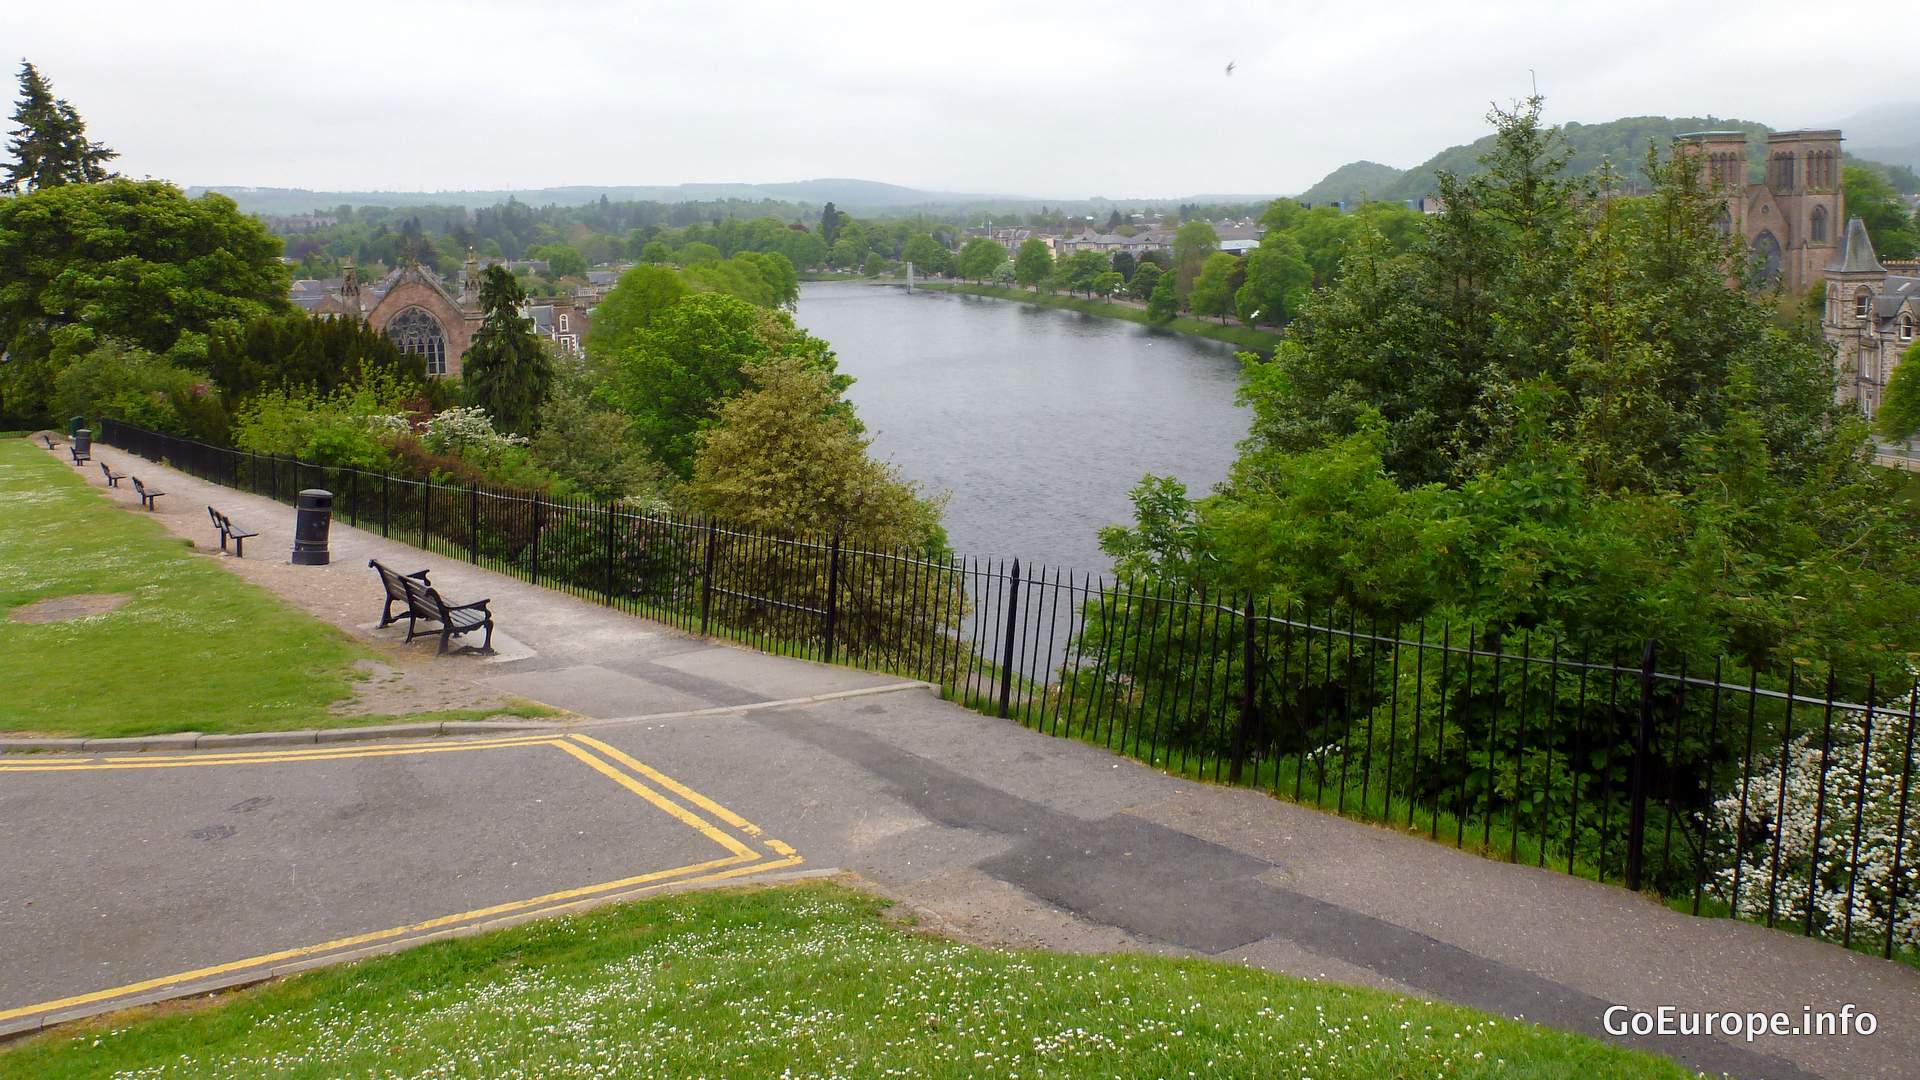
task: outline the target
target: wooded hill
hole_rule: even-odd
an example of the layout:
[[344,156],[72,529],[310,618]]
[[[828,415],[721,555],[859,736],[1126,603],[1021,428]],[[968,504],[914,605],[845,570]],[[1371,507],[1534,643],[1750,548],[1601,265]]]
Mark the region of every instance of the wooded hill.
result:
[[[1649,146],[1667,147],[1678,134],[1707,130],[1741,130],[1749,136],[1751,177],[1760,180],[1767,126],[1758,122],[1710,117],[1679,117],[1641,116],[1594,124],[1568,122],[1560,128],[1573,152],[1568,168],[1577,173],[1593,172],[1604,160],[1612,163],[1624,179],[1640,179]],[[1315,205],[1336,202],[1416,200],[1435,191],[1434,175],[1443,169],[1464,175],[1477,171],[1480,158],[1492,151],[1497,136],[1489,135],[1472,143],[1450,147],[1412,169],[1402,170],[1365,160],[1342,165],[1299,196],[1300,201]],[[1909,193],[1920,189],[1920,178],[1904,166],[1878,165],[1898,190]]]

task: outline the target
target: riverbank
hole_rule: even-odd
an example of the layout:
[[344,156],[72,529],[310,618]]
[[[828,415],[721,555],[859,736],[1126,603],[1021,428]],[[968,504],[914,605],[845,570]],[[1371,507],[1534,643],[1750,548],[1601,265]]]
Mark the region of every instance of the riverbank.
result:
[[1025,289],[951,282],[916,282],[916,289],[959,293],[1010,300],[1042,306],[1072,310],[1095,316],[1119,319],[1228,343],[1244,349],[1270,356],[1281,340],[1280,333],[1229,324],[1221,324],[1187,316],[1177,316],[1167,323],[1151,320],[1144,309],[1118,303],[1063,294],[1033,292]]

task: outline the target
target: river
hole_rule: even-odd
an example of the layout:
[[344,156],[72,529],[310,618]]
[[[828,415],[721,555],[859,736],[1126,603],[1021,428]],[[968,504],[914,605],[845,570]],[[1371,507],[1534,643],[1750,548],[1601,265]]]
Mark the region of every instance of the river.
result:
[[841,370],[857,379],[849,393],[874,440],[872,451],[928,490],[952,493],[944,520],[956,552],[1016,558],[1049,566],[1103,572],[1111,566],[1097,544],[1101,526],[1132,521],[1129,494],[1145,473],[1178,476],[1198,496],[1224,478],[1250,420],[1234,402],[1240,371],[1231,347],[1122,321],[994,299],[845,282],[803,284],[795,318],[801,326],[832,344]]

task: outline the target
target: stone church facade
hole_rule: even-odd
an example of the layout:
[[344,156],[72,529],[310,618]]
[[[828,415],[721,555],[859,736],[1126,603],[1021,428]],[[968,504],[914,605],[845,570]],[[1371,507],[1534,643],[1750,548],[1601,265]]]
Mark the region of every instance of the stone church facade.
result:
[[1769,133],[1762,182],[1749,184],[1749,150],[1746,132],[1710,131],[1679,136],[1676,145],[1696,152],[1705,187],[1727,199],[1721,228],[1742,238],[1759,263],[1762,279],[1778,283],[1787,293],[1800,293],[1820,280],[1838,245],[1844,216],[1841,189],[1841,132],[1834,130],[1806,130]]
[[[403,265],[376,282],[363,282],[351,260],[344,267],[341,279],[293,281],[290,300],[316,318],[355,318],[392,339],[403,351],[423,356],[430,377],[459,379],[463,359],[485,317],[479,296],[480,262],[470,250],[456,294],[434,272],[414,264]],[[524,304],[519,311],[531,331],[559,353],[580,355],[590,327],[591,309],[576,302],[555,300]]]
[[390,338],[405,352],[422,355],[429,376],[459,379],[462,359],[485,317],[478,295],[479,274],[476,259],[470,252],[459,294],[450,291],[438,275],[416,264],[403,265],[375,283],[363,283],[351,261],[343,269],[343,277],[337,282],[316,282],[305,301],[297,290],[294,301],[317,317],[342,317],[358,319]]

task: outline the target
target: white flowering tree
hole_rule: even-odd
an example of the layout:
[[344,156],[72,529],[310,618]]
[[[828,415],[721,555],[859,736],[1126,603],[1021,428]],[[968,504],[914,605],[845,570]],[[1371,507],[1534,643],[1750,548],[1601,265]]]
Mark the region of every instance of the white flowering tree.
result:
[[429,451],[450,455],[481,464],[493,462],[508,448],[527,445],[529,439],[497,431],[486,410],[477,406],[462,406],[448,409],[434,415],[421,426],[419,433],[422,442]]
[[1707,820],[1718,864],[1710,887],[1739,917],[1794,922],[1806,919],[1810,895],[1814,933],[1837,940],[1847,934],[1850,909],[1852,937],[1881,941],[1892,913],[1894,948],[1920,949],[1920,841],[1916,839],[1908,754],[1911,743],[1906,715],[1875,713],[1870,725],[1865,712],[1835,712],[1830,743],[1820,727],[1792,739],[1781,756],[1715,801]]

